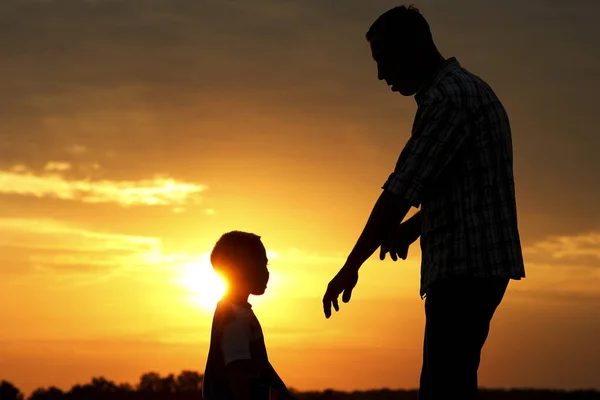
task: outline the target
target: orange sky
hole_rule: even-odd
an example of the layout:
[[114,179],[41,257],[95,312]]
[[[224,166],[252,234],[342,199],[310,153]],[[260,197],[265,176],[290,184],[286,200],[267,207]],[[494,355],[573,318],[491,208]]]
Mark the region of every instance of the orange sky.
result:
[[[0,303],[0,378],[11,381],[27,393],[40,386],[56,385],[64,389],[100,375],[119,382],[135,382],[143,372],[176,373],[185,368],[203,371],[216,284],[206,256],[221,233],[235,228],[259,233],[270,253],[273,277],[265,296],[251,300],[262,322],[272,362],[289,385],[299,389],[415,388],[418,384],[424,316],[418,288],[420,250],[414,245],[405,263],[368,261],[352,301],[329,321],[322,316],[321,299],[324,289],[351,249],[409,133],[416,106],[413,100],[392,93],[378,80],[364,35],[371,21],[396,2],[345,0],[343,10],[332,2],[261,0],[247,2],[208,0],[202,2],[131,0],[59,1],[1,0],[0,73]],[[481,366],[481,385],[492,387],[600,388],[600,234],[598,169],[599,117],[595,110],[600,62],[596,48],[598,3],[580,0],[566,4],[548,0],[491,2],[427,0],[418,5],[428,18],[441,51],[491,83],[504,102],[512,119],[520,226],[525,251],[527,279],[512,283],[494,321]]]

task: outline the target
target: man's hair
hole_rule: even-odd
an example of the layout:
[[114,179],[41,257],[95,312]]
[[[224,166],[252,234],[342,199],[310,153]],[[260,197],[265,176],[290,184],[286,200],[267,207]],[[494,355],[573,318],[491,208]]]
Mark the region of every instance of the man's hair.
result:
[[258,249],[262,247],[261,239],[258,235],[251,233],[239,231],[232,231],[222,235],[215,245],[211,253],[210,260],[214,270],[219,274],[230,277],[231,273],[242,272],[245,266],[245,261],[254,254],[257,254]]
[[381,15],[371,26],[366,34],[366,39],[370,42],[378,35],[387,42],[406,43],[421,47],[427,47],[431,46],[435,47],[429,24],[419,10],[413,5],[407,6],[403,5],[392,8]]

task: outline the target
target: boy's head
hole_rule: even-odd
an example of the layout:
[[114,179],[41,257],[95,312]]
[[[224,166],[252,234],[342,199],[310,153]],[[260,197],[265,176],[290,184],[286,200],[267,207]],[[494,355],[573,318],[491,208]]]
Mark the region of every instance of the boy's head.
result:
[[247,292],[254,295],[260,295],[264,293],[269,279],[269,272],[267,268],[268,261],[265,248],[260,239],[260,236],[250,233],[238,231],[234,231],[223,234],[214,247],[211,254],[211,263],[215,271],[226,280],[230,290],[241,291]]

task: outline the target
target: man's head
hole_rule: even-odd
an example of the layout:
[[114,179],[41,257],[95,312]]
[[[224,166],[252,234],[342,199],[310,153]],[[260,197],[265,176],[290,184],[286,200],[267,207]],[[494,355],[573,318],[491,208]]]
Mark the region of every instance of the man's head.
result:
[[216,272],[224,278],[231,289],[244,292],[255,295],[260,295],[264,293],[269,279],[269,272],[267,268],[268,261],[265,248],[260,239],[260,237],[254,234],[240,231],[233,231],[222,235],[213,248],[211,255],[211,263]]
[[391,86],[393,91],[397,91],[406,96],[413,96],[431,73],[432,65],[439,61],[441,57],[434,43],[428,23],[418,9],[412,6],[399,6],[389,10],[380,16],[372,25],[365,36],[370,45],[373,57],[377,64],[378,78]]

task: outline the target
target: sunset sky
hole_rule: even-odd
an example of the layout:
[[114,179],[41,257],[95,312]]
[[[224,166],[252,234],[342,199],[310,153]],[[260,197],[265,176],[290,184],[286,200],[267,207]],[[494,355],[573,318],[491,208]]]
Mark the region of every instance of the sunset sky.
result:
[[[183,369],[204,370],[214,302],[221,289],[206,258],[219,235],[234,228],[259,233],[270,253],[271,282],[264,297],[250,299],[263,327],[272,363],[289,386],[304,390],[319,389],[416,388],[420,370],[424,316],[419,290],[420,251],[415,243],[406,262],[368,260],[351,303],[327,321],[320,302],[326,286],[352,248],[409,134],[416,107],[415,100],[391,92],[378,78],[364,34],[375,18],[398,2],[374,0],[0,0],[0,376],[27,393],[40,386],[68,388],[99,375],[118,382],[137,382],[142,372],[177,373]],[[600,184],[598,92],[600,88],[600,3],[596,0],[464,0],[425,0],[415,3],[429,20],[439,50],[489,82],[506,106],[512,123],[520,230],[525,254],[527,279],[512,283],[494,321],[479,371],[482,387],[600,388]]]

